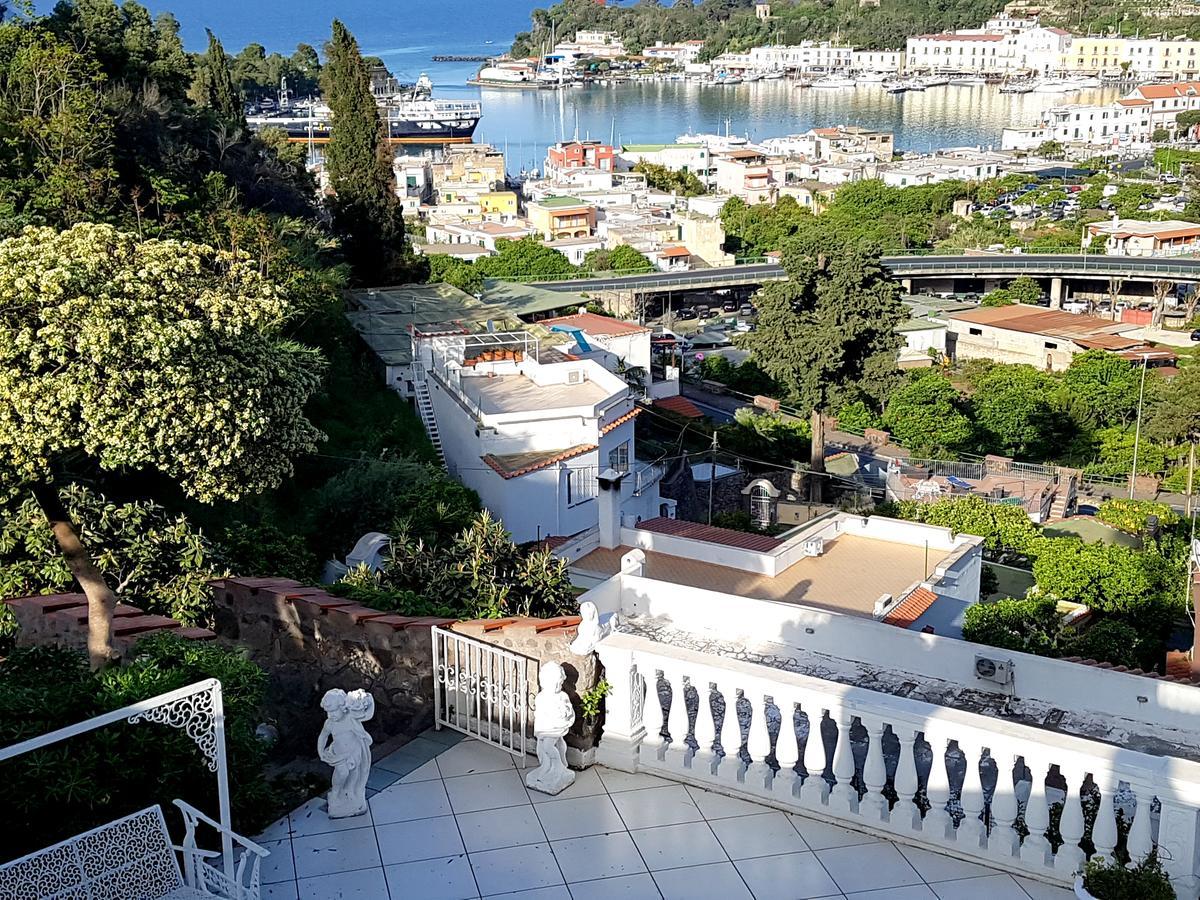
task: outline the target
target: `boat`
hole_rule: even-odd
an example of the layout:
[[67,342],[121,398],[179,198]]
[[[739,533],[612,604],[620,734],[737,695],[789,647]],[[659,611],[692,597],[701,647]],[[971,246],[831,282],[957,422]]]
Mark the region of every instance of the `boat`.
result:
[[781,79],[785,76],[785,72],[782,70],[773,70],[762,74],[763,80],[777,80]]
[[763,79],[763,74],[751,72],[743,75],[742,78],[745,83],[754,83]]
[[881,83],[887,80],[887,74],[882,72],[862,72],[856,78],[856,83],[864,84]]
[[539,81],[537,72],[532,66],[524,65],[490,65],[482,67],[474,78],[467,82],[471,85],[485,87],[536,89],[548,85]]
[[831,74],[812,82],[811,87],[819,89],[835,89],[852,88],[856,86],[856,80],[846,76],[840,76]]
[[[376,96],[380,117],[386,128],[390,143],[464,143],[470,141],[482,116],[482,106],[479,102],[433,99],[429,92],[431,85],[426,76],[416,84],[396,93]],[[308,101],[294,104],[283,102],[285,95],[281,93],[281,101],[271,110],[247,117],[247,126],[254,131],[277,129],[285,132],[290,143],[322,144],[329,142],[331,131],[332,113],[326,102]]]
[[934,87],[945,86],[949,84],[949,78],[941,75],[931,75],[918,79],[923,83],[925,87]]
[[1004,94],[1025,94],[1032,93],[1034,89],[1034,83],[1026,80],[1007,82],[999,86],[999,93]]
[[893,80],[884,82],[882,86],[887,93],[894,94],[902,94],[908,90],[908,83],[903,80]]
[[911,78],[906,83],[906,90],[912,92],[922,92],[926,90],[926,85],[920,78]]
[[966,86],[970,87],[987,85],[987,80],[982,76],[977,76],[967,75],[965,76],[958,76],[948,79],[948,84],[952,86]]

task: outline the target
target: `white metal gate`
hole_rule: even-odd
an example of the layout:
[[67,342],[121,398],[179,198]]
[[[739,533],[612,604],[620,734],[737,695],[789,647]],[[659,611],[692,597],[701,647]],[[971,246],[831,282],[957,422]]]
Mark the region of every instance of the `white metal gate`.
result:
[[524,767],[527,752],[533,750],[531,684],[535,684],[538,660],[435,626],[432,630],[435,728],[445,726],[501,748],[517,757]]

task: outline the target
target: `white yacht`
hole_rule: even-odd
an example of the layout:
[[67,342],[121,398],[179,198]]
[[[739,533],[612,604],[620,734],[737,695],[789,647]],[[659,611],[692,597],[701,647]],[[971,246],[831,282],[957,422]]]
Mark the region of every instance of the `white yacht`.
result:
[[887,80],[888,74],[881,72],[861,72],[856,78],[856,83],[865,84],[881,83]]
[[811,87],[818,89],[836,89],[851,88],[855,87],[857,83],[855,79],[842,75],[831,74],[812,82]]
[[986,80],[983,76],[975,75],[965,75],[948,79],[948,84],[954,86],[977,86],[986,85]]

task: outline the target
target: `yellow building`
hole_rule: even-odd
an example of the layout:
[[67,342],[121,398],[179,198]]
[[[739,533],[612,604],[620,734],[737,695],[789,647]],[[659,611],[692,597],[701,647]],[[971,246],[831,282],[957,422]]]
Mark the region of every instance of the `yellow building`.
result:
[[531,225],[547,240],[586,237],[591,235],[596,223],[596,209],[591,205],[572,197],[557,196],[548,197],[536,202],[528,202],[526,206],[526,216]]
[[518,201],[517,194],[512,191],[494,191],[479,195],[479,200],[481,212],[484,217],[497,219],[503,222],[516,218],[518,211]]
[[1121,69],[1122,63],[1129,62],[1128,39],[1116,37],[1075,37],[1062,59],[1062,68],[1067,71],[1076,72],[1098,73],[1106,71],[1116,71]]

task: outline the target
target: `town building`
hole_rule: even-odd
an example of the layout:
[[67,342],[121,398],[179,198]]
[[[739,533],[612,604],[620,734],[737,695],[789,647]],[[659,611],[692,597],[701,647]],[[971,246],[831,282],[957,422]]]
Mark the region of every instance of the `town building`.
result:
[[[538,325],[551,331],[550,343],[562,352],[576,358],[594,360],[610,371],[626,379],[636,394],[651,400],[677,396],[680,392],[680,371],[677,366],[656,364],[652,352],[652,332],[650,328],[616,318],[591,313],[582,308],[578,312],[565,316],[541,320]],[[569,339],[565,344],[553,344],[554,335],[562,335]],[[641,374],[631,377],[633,370]]]
[[878,176],[885,184],[895,187],[940,183],[946,181],[981,181],[997,177],[1008,159],[1000,154],[969,148],[949,148],[931,155],[912,159],[901,160],[878,167]]
[[743,148],[714,153],[712,158],[715,172],[714,182],[717,190],[728,195],[740,197],[751,205],[772,199],[776,192],[776,182],[772,175],[767,154],[757,149]]
[[714,171],[712,167],[710,150],[704,143],[685,143],[670,144],[630,144],[622,146],[617,158],[620,167],[630,169],[639,163],[645,163],[663,166],[674,171],[688,172],[697,176],[708,187],[713,186]]
[[429,203],[433,197],[433,180],[430,159],[419,156],[397,156],[393,162],[393,170],[396,182],[396,191],[401,200],[405,214],[416,215],[424,204]]
[[666,61],[678,66],[683,67],[696,62],[705,44],[703,40],[694,40],[671,44],[666,44],[657,40],[654,45],[643,48],[642,55],[649,59]]
[[951,357],[957,359],[982,359],[1004,363],[1022,363],[1050,371],[1064,371],[1076,355],[1092,349],[1103,349],[1137,361],[1144,356],[1153,356],[1155,361],[1167,364],[1175,357],[1145,347],[1141,339],[1128,336],[1139,324],[1116,322],[1094,316],[1019,304],[1007,306],[978,308],[947,313],[947,349]]
[[1087,75],[1132,76],[1154,79],[1193,79],[1200,75],[1200,41],[1154,36],[1143,38],[1129,38],[1112,35],[1075,37],[1062,56],[1062,69],[1068,72]]
[[987,21],[982,29],[969,29],[910,37],[907,43],[905,65],[909,70],[938,72],[1000,75],[1019,72],[1044,75],[1057,70],[1072,45],[1072,35],[1062,29],[1042,27],[1036,20],[1003,17]]
[[1105,253],[1110,255],[1131,256],[1170,256],[1196,253],[1200,248],[1200,224],[1175,220],[1151,221],[1114,218],[1110,220],[1085,224],[1082,240],[1083,249],[1087,249],[1097,237],[1104,239]]
[[892,74],[902,72],[905,67],[905,54],[903,50],[856,50],[851,53],[851,67],[854,71]]
[[582,266],[588,254],[604,248],[604,242],[597,236],[588,236],[590,237],[566,238],[541,242],[544,246],[562,253],[572,265]]
[[560,196],[551,196],[537,201],[531,201],[526,204],[526,216],[531,227],[546,240],[559,240],[565,238],[581,238],[591,236],[594,232],[597,220],[595,207],[574,197]]
[[553,53],[563,56],[573,56],[581,58],[614,59],[626,56],[627,52],[620,38],[614,32],[581,30],[576,32],[574,42],[561,42],[555,45]]
[[454,202],[461,199],[476,200],[480,194],[505,189],[507,180],[504,153],[486,144],[448,145],[444,150],[441,158],[430,163],[434,194],[439,202]]
[[494,252],[497,248],[497,242],[503,240],[517,240],[538,234],[538,231],[527,223],[516,221],[508,223],[488,222],[449,221],[449,222],[426,223],[426,239],[429,245],[472,245]]
[[591,140],[574,140],[557,143],[549,148],[544,165],[544,175],[552,180],[569,170],[587,168],[607,172],[614,172],[614,148],[599,141]]
[[[854,66],[854,49],[847,45],[839,45],[829,41],[805,41],[796,45],[772,45],[751,48],[745,58],[727,54],[730,64],[725,68],[761,71],[827,72],[849,70]],[[718,62],[727,57],[718,57]]]
[[659,467],[637,461],[634,445],[634,420],[638,412],[629,384],[592,359],[574,359],[549,348],[532,332],[467,332],[451,323],[434,323],[413,330],[414,350],[420,365],[417,380],[418,409],[436,447],[442,451],[448,472],[478,493],[483,506],[495,515],[518,543],[576,534],[598,526],[599,481],[608,471],[624,476],[617,510],[626,523],[673,516],[674,503],[658,496]]

